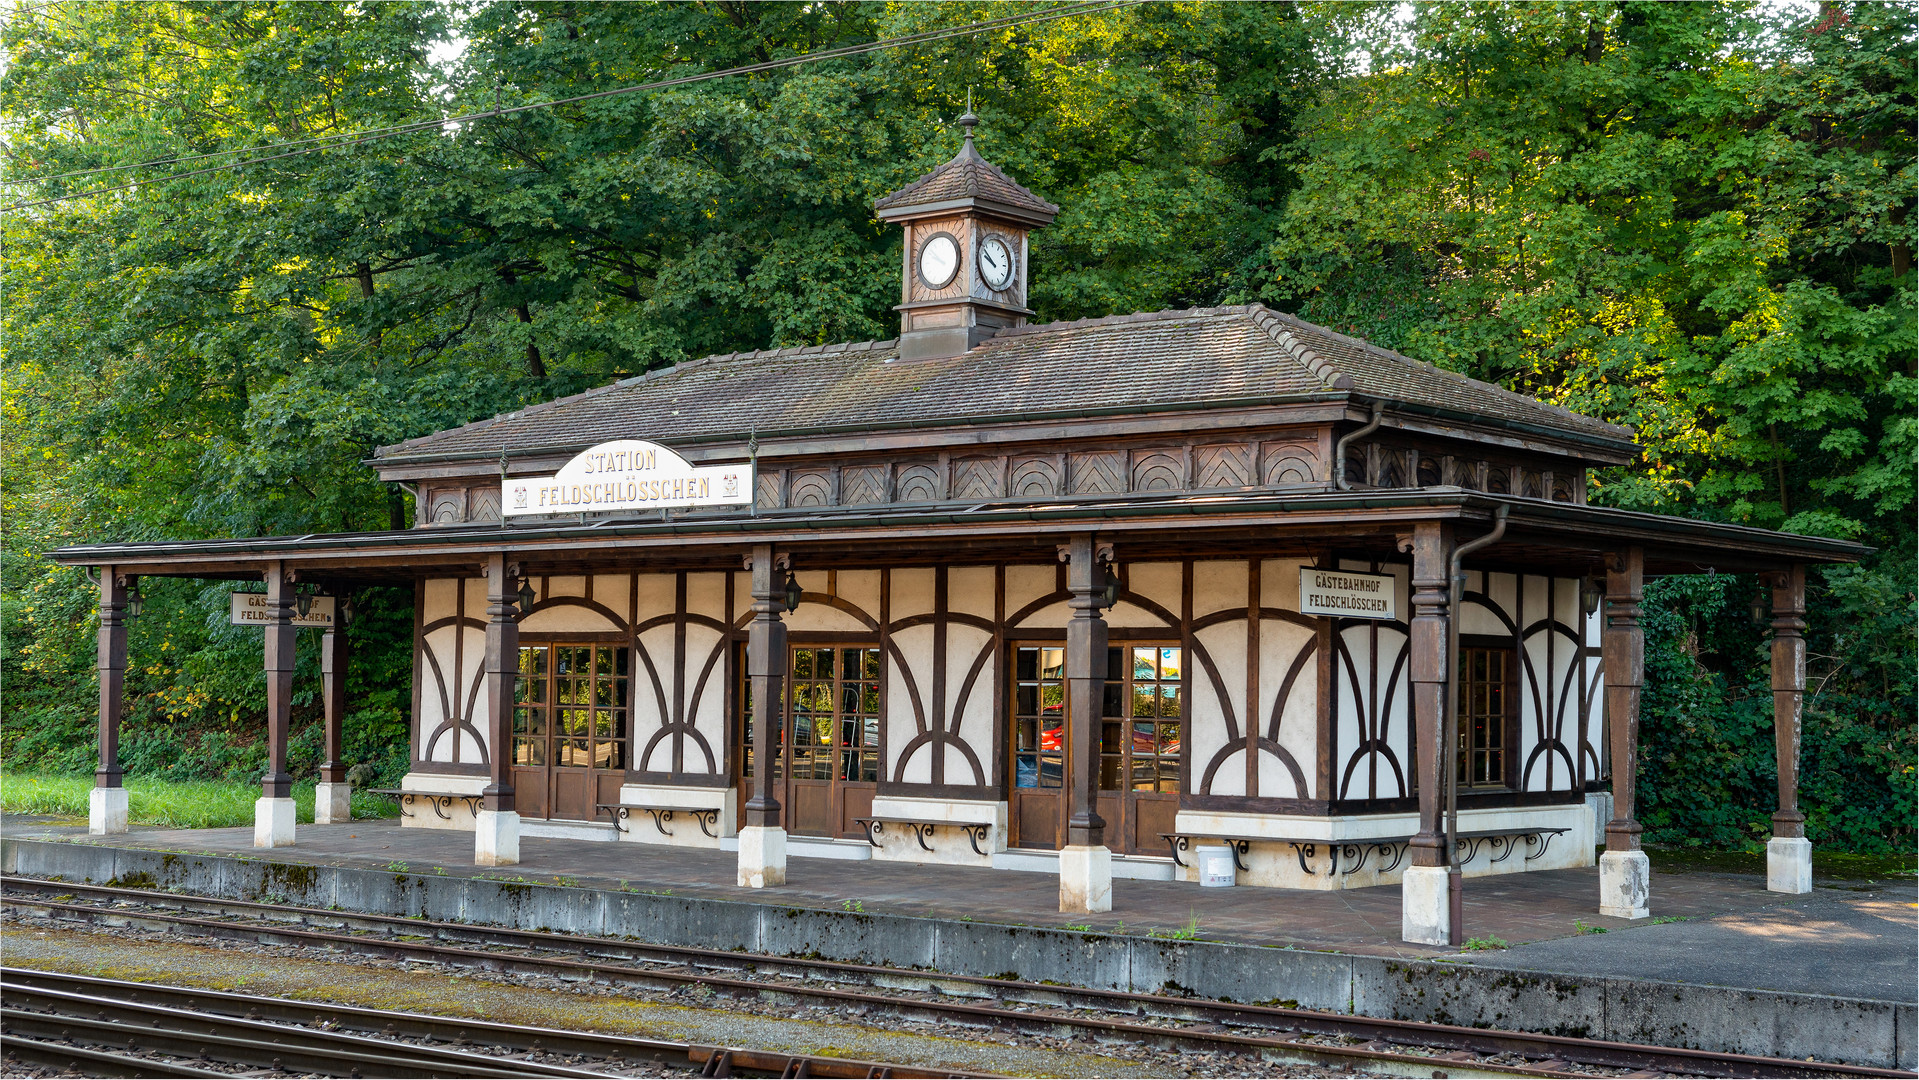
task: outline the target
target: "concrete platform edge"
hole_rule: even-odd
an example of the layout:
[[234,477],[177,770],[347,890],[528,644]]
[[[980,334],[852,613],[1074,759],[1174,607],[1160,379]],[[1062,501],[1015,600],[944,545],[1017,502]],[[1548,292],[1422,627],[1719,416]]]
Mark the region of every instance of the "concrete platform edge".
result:
[[1915,1004],[1642,980],[1583,976],[1256,946],[1082,933],[1048,928],[782,906],[773,897],[759,903],[558,886],[512,879],[518,875],[442,876],[274,861],[267,857],[175,853],[80,841],[0,840],[0,870],[23,875],[342,910],[790,955],[1155,993],[1189,994],[1227,1000],[1754,1054],[1902,1068],[1915,1068]]

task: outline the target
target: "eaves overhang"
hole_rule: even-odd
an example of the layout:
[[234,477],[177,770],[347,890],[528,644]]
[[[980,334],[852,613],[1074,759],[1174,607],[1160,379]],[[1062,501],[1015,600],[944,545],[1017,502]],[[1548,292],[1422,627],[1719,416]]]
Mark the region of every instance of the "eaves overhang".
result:
[[90,544],[58,548],[47,556],[61,565],[114,566],[130,573],[222,577],[275,561],[342,570],[424,562],[477,563],[493,552],[525,557],[591,551],[602,557],[703,549],[719,551],[766,543],[796,547],[829,542],[901,544],[959,539],[1017,541],[1092,530],[1114,539],[1191,530],[1196,539],[1207,530],[1274,530],[1297,538],[1318,529],[1330,536],[1384,533],[1423,521],[1489,523],[1497,506],[1509,507],[1509,543],[1526,542],[1570,553],[1598,553],[1636,544],[1660,550],[1670,573],[1857,561],[1873,550],[1857,543],[1633,511],[1501,496],[1447,488],[1392,492],[1216,493],[1073,503],[1050,500],[1007,504],[942,503],[878,509],[830,508],[661,519],[613,518],[582,522],[426,527],[399,531],[193,541]]

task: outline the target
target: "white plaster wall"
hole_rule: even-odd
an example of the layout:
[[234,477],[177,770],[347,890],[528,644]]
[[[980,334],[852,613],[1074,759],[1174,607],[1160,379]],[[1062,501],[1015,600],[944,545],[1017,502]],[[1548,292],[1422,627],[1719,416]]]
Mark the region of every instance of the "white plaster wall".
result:
[[[1196,789],[1215,753],[1226,743],[1228,732],[1226,721],[1227,712],[1239,720],[1239,745],[1243,746],[1247,671],[1246,664],[1247,621],[1241,618],[1210,626],[1194,634],[1194,640],[1205,649],[1219,675],[1221,686],[1216,686],[1198,657],[1188,657],[1188,739],[1192,742],[1194,783]],[[1238,751],[1215,771],[1208,794],[1223,796],[1247,795],[1243,751]]]
[[709,836],[695,817],[684,811],[675,812],[670,820],[642,810],[631,810],[617,839],[621,841],[675,847],[718,848],[721,838],[737,836],[738,827],[735,815],[737,804],[736,789],[677,785],[648,785],[627,783],[620,789],[620,801],[629,805],[662,808],[712,808],[719,811],[717,820],[708,826],[717,836]]
[[[1140,563],[1131,565],[1126,571],[1128,590],[1155,603],[1177,617],[1182,607],[1182,584],[1184,568],[1182,563]],[[1164,620],[1155,620],[1156,625]],[[1196,572],[1196,577],[1204,576]]]
[[[1006,614],[1009,620],[1027,605],[1053,592],[1057,581],[1057,572],[1053,565],[1015,565],[1005,568],[1006,598]],[[1020,625],[1037,626],[1046,625],[1035,618],[1024,621]]]
[[[1194,563],[1193,614],[1196,620],[1227,610],[1244,612],[1248,605],[1249,564],[1242,561],[1209,561]],[[1167,609],[1176,612],[1181,610],[1176,590],[1174,599]]]
[[[917,691],[930,719],[932,704],[925,696],[932,683],[934,628],[928,624],[897,631],[891,637],[897,654],[889,658],[885,667],[887,691],[885,724],[886,760],[884,774],[906,783],[932,783],[932,744],[922,744],[902,766],[898,755],[918,733],[912,694]],[[903,667],[898,661],[903,656],[906,662]]]
[[[1334,796],[1347,799],[1392,798],[1410,795],[1413,764],[1409,759],[1410,697],[1410,656],[1402,657],[1408,642],[1408,633],[1385,622],[1347,620],[1338,631],[1351,662],[1350,670],[1344,661],[1335,663],[1337,752],[1333,774]],[[1343,778],[1365,734],[1363,717],[1375,715],[1380,735],[1398,762],[1398,773],[1383,755],[1374,764],[1361,760],[1352,770],[1349,785]],[[1396,603],[1402,616],[1410,612],[1410,567],[1390,564],[1377,571],[1395,576]],[[1380,660],[1377,671],[1372,670],[1372,626],[1377,625]],[[1370,563],[1341,561],[1341,569],[1372,572]]]
[[991,566],[953,567],[948,571],[948,611],[971,615],[990,621],[995,617],[996,570]]
[[[978,761],[978,774],[960,749],[945,747],[945,782],[949,784],[986,784],[992,782],[995,757],[993,730],[1000,658],[993,654],[993,635],[976,627],[954,623],[947,627],[946,713],[949,729],[957,719],[959,735]],[[983,653],[987,659],[964,701],[960,698],[968,673]]]
[[[1417,812],[1332,817],[1181,811],[1176,820],[1176,830],[1194,838],[1192,848],[1208,844],[1208,837],[1271,837],[1251,843],[1249,853],[1240,859],[1249,868],[1236,874],[1239,885],[1328,891],[1399,883],[1409,862],[1403,855],[1389,872],[1380,871],[1393,857],[1368,848],[1359,869],[1350,874],[1342,873],[1353,853],[1341,852],[1340,873],[1331,872],[1331,845],[1341,841],[1408,837],[1418,830]],[[1585,802],[1544,807],[1460,810],[1460,833],[1559,828],[1567,830],[1529,848],[1523,841],[1497,847],[1482,841],[1462,870],[1467,878],[1594,865],[1594,848],[1583,841],[1594,833],[1593,811]],[[1196,857],[1183,852],[1184,868],[1177,871],[1183,880],[1197,881]],[[1306,871],[1299,865],[1302,852],[1306,857]]]
[[1287,673],[1301,653],[1312,648],[1317,636],[1315,630],[1285,620],[1263,619],[1260,628],[1260,667],[1259,686],[1262,699],[1256,718],[1262,734],[1266,734],[1276,703],[1281,714],[1277,743],[1290,753],[1304,777],[1309,789],[1300,791],[1293,775],[1277,757],[1263,752],[1259,759],[1258,796],[1270,798],[1312,798],[1316,793],[1310,790],[1314,775],[1318,743],[1318,657],[1309,655],[1299,671],[1283,704],[1279,700]]

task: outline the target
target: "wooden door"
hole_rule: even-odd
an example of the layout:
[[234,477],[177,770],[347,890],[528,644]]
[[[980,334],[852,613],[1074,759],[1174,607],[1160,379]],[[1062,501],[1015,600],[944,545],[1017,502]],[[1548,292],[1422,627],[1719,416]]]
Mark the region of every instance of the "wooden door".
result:
[[[1106,845],[1115,852],[1157,854],[1166,848],[1159,835],[1173,831],[1178,806],[1179,764],[1184,732],[1183,655],[1177,644],[1128,645],[1109,648],[1101,714],[1098,811],[1105,822]],[[1013,732],[1009,742],[1012,782],[1009,794],[1010,846],[1054,850],[1064,844],[1073,772],[1064,750],[1069,732],[1077,721],[1067,713],[1063,647],[1048,645],[1014,646]]]
[[785,737],[786,829],[797,835],[852,837],[862,835],[852,819],[869,814],[880,763],[880,688],[882,665],[878,648],[870,645],[799,645],[792,647]]
[[[853,819],[870,814],[881,760],[880,688],[882,667],[880,651],[873,644],[835,645],[802,643],[791,647],[773,781],[784,828],[793,835],[856,838],[865,835]],[[754,762],[750,681],[742,675],[740,731],[740,813],[750,796]]]
[[629,688],[628,649],[607,644],[557,642],[522,645],[515,693],[514,750],[516,797],[522,816],[581,821],[600,820],[596,804],[615,801],[626,772]]

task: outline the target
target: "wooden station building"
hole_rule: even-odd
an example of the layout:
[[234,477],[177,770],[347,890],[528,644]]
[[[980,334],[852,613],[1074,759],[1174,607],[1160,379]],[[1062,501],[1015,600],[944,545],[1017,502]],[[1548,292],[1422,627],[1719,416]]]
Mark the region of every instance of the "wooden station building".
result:
[[[1315,889],[1401,884],[1408,941],[1445,942],[1449,862],[1465,876],[1590,865],[1599,841],[1603,912],[1644,916],[1650,891],[1632,795],[1642,646],[1638,609],[1647,576],[1715,571],[1770,574],[1779,780],[1770,887],[1807,892],[1811,862],[1796,799],[1805,565],[1856,559],[1858,545],[1587,505],[1587,470],[1634,460],[1633,432],[1427,365],[1256,304],[1029,325],[1027,236],[1058,212],[976,153],[969,118],[959,156],[875,206],[905,231],[898,339],[716,355],[379,450],[371,467],[417,493],[415,527],[397,532],[70,547],[54,558],[101,568],[101,755],[92,831],[126,828],[116,755],[128,590],[148,574],[263,581],[271,756],[255,843],[295,842],[285,755],[299,593],[401,583],[415,591],[412,742],[404,825],[474,831],[477,862],[515,863],[522,835],[738,849],[741,885],[779,886],[789,855],[969,864],[1059,873],[1063,910],[1105,910],[1113,877],[1196,878],[1203,862],[1246,885]],[[325,646],[328,738],[317,820],[344,820],[348,787],[338,745],[346,659],[332,630]]]

